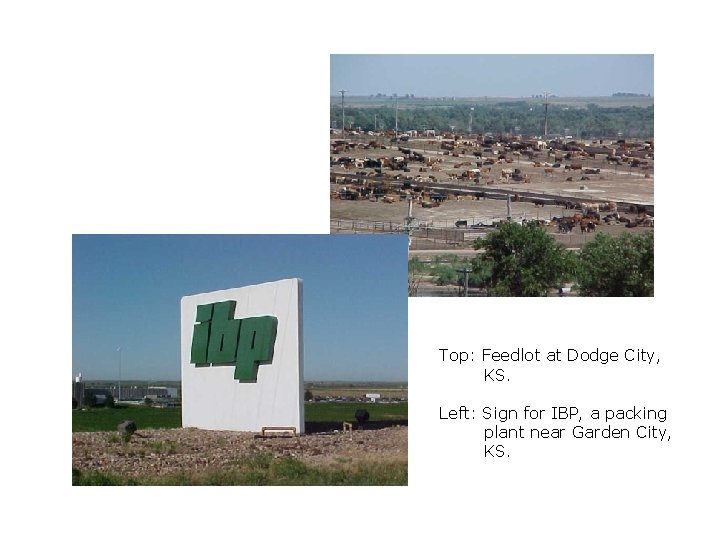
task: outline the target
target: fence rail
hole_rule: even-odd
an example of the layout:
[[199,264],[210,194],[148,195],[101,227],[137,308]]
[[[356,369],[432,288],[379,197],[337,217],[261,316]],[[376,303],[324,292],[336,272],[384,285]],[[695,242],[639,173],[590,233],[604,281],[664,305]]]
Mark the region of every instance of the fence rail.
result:
[[366,233],[376,233],[380,234],[405,233],[407,232],[405,225],[401,223],[374,221],[351,220],[345,219],[330,219],[330,225],[331,231],[354,231]]
[[[465,242],[472,242],[479,238],[484,238],[493,229],[489,227],[481,229],[457,228],[452,221],[438,222],[438,224],[445,223],[447,227],[437,226],[412,227],[410,233],[413,239],[424,239],[456,244],[461,244]],[[408,229],[403,223],[389,222],[378,222],[342,219],[330,219],[330,232],[374,234],[408,234]]]
[[[434,286],[419,286],[412,296],[421,297],[464,297],[465,295],[463,288],[450,289]],[[467,294],[468,297],[486,297],[487,295],[486,291],[470,288],[469,287]]]

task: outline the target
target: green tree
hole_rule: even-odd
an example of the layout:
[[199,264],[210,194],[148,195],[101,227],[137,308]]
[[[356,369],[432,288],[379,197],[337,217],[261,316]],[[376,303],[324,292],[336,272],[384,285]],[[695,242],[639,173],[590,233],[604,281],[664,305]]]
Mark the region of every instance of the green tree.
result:
[[115,401],[112,395],[108,395],[105,402],[105,407],[110,408],[114,408],[115,406]]
[[153,399],[149,397],[145,397],[144,400],[144,404],[149,407],[150,406],[154,403]]
[[472,260],[472,272],[469,277],[469,285],[480,288],[483,287],[489,288],[491,286],[493,273],[493,263],[489,260],[485,260],[479,257],[477,257]]
[[579,254],[578,284],[581,296],[608,296],[613,297],[644,296],[654,296],[654,234],[649,232],[641,234],[623,234],[615,238],[604,234],[598,234],[593,241],[584,246]]
[[304,391],[304,401],[312,401],[314,396],[313,397],[313,393],[308,389]]
[[[508,132],[518,125],[524,134],[542,134],[544,130],[544,108],[541,101],[518,101],[490,104],[472,103],[448,106],[447,102],[429,101],[420,105],[405,102],[399,111],[399,129],[433,129],[449,131],[452,124],[459,131],[467,130],[470,106],[473,106],[473,129],[474,133],[487,132]],[[592,103],[584,107],[568,107],[551,104],[548,121],[549,132],[561,132],[565,127],[573,134],[579,131],[586,136],[615,136],[619,130],[629,137],[649,137],[653,135],[654,123],[654,106],[638,107],[601,107]],[[383,105],[370,107],[364,106],[355,107],[347,104],[345,108],[346,126],[351,118],[356,126],[368,130],[374,128],[376,114],[378,126],[395,127],[395,110],[393,99],[390,106]],[[342,120],[342,108],[334,102],[331,106],[331,122],[340,127]]]
[[557,243],[541,226],[526,226],[515,223],[502,223],[496,231],[491,233],[484,239],[476,240],[474,247],[485,251],[478,256],[474,264],[478,271],[487,263],[491,263],[489,294],[496,296],[545,296],[549,288],[556,288],[572,273],[572,262],[565,249]]

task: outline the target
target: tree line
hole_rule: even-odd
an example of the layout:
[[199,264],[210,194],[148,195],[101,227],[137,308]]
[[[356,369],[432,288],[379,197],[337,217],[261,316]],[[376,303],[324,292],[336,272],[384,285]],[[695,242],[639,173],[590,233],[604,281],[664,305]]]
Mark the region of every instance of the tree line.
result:
[[[486,289],[489,296],[546,296],[550,290],[559,290],[567,283],[572,283],[576,293],[582,296],[637,296],[646,297],[654,295],[654,236],[652,231],[639,234],[622,234],[615,237],[600,233],[577,252],[569,251],[559,244],[540,226],[505,223],[485,238],[476,240],[474,246],[480,252],[471,260],[471,272],[468,277],[469,285]],[[457,259],[448,263],[438,261],[425,266],[414,257],[409,263],[409,291],[412,296],[411,280],[420,272],[432,275],[438,285],[456,283],[460,286],[464,280],[456,271],[468,264]]]
[[[437,131],[447,131],[468,132],[472,112],[472,133],[517,133],[528,136],[544,135],[545,110],[544,106],[523,101],[503,103],[471,106],[467,105],[457,105],[402,108],[398,110],[398,127],[400,131],[433,129]],[[589,103],[586,108],[565,107],[551,104],[548,110],[548,134],[567,135],[583,138],[617,138],[619,132],[623,138],[648,138],[654,135],[654,107],[600,107]],[[355,107],[345,106],[345,126],[370,130],[395,129],[395,108],[391,106],[373,107]],[[337,105],[331,105],[331,126],[342,128],[342,108]]]

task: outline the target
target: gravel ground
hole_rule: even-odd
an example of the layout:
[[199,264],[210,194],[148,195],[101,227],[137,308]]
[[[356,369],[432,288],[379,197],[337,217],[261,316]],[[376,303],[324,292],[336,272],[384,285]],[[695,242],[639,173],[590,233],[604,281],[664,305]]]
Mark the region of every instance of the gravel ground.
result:
[[147,475],[162,475],[180,472],[198,472],[236,465],[248,458],[260,454],[270,454],[276,457],[293,457],[312,465],[327,466],[360,462],[407,461],[407,426],[368,430],[356,430],[352,434],[339,432],[319,433],[294,437],[279,437],[257,438],[251,433],[212,431],[189,428],[146,430],[138,431],[127,444],[121,444],[118,433],[108,432],[80,432],[72,434],[73,446],[73,467],[82,471],[92,470],[132,477],[141,477]]

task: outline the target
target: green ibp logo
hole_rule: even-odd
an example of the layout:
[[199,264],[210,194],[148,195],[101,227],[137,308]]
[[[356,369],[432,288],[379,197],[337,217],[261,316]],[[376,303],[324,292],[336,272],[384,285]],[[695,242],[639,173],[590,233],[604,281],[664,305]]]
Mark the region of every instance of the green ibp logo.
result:
[[235,365],[234,379],[243,382],[257,382],[258,365],[272,363],[277,330],[277,318],[270,316],[253,317],[242,319],[234,319],[236,301],[227,301],[197,306],[191,349],[191,363],[197,366],[224,365]]

